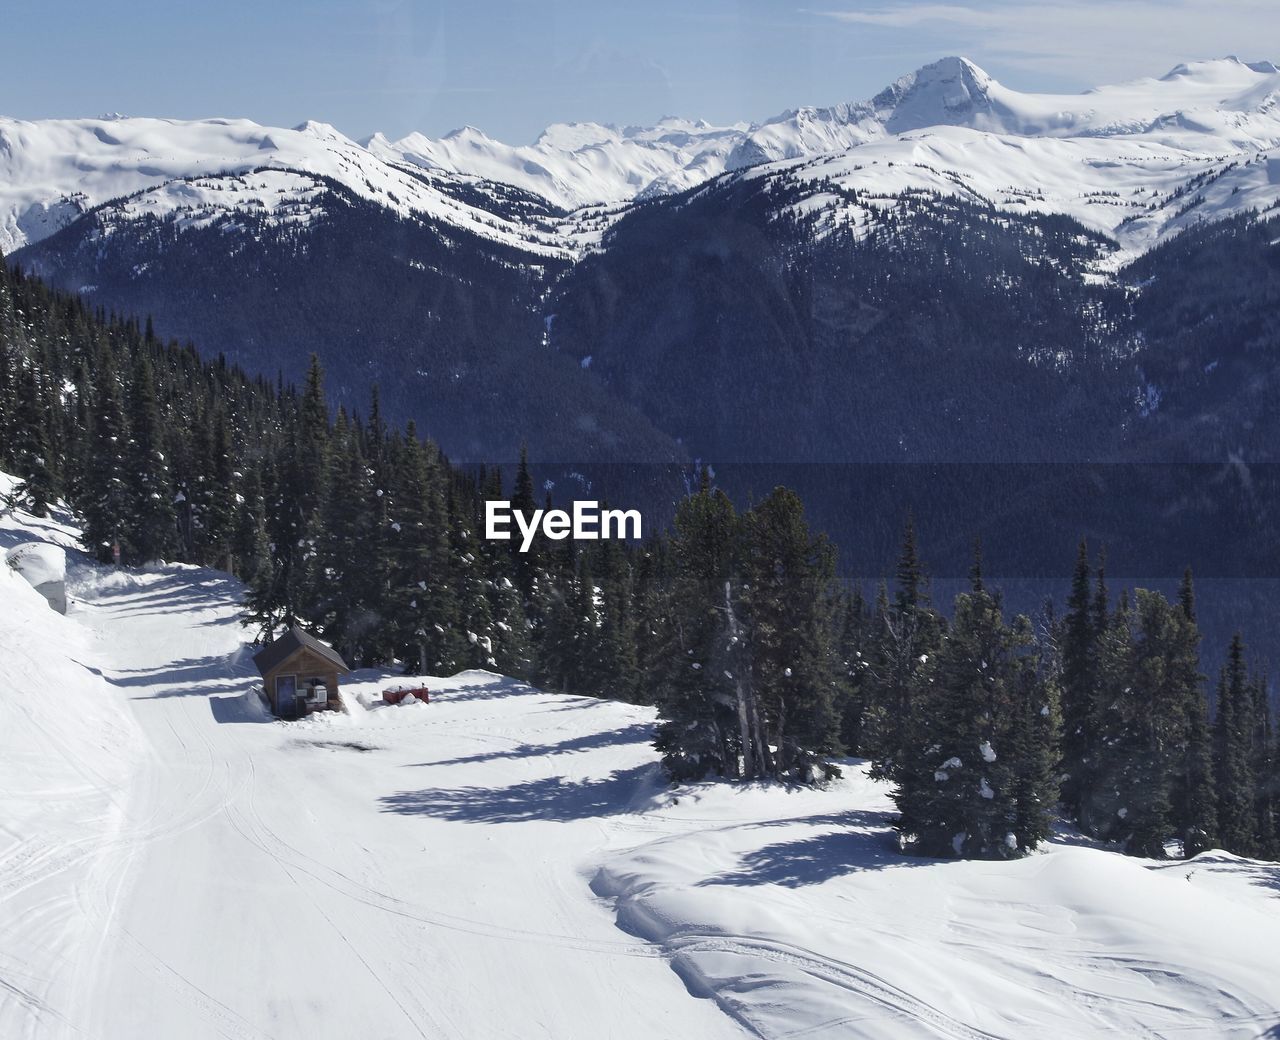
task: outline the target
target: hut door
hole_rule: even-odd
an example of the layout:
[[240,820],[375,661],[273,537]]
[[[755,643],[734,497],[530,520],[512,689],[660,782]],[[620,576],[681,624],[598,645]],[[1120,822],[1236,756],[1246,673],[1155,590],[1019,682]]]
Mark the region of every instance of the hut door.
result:
[[275,681],[276,687],[276,705],[277,714],[292,716],[297,714],[297,682],[295,674],[286,676],[278,676]]

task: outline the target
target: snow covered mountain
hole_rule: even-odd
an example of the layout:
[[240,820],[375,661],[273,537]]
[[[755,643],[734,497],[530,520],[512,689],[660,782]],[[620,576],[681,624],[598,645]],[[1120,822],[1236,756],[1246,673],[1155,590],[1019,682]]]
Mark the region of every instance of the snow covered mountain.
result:
[[[1125,257],[1202,217],[1273,206],[1280,197],[1280,72],[1271,62],[1245,63],[1231,57],[1180,66],[1166,75],[1069,95],[1023,93],[1004,87],[967,59],[950,57],[908,74],[868,101],[789,111],[760,123],[720,126],[670,117],[648,128],[581,123],[552,125],[531,145],[511,146],[468,126],[435,140],[415,133],[394,142],[377,133],[361,144],[323,123],[309,122],[289,131],[226,118],[194,121],[117,117],[29,122],[0,118],[0,249],[11,251],[54,233],[94,205],[139,194],[135,209],[193,219],[215,210],[278,213],[281,220],[303,221],[320,178],[327,178],[401,216],[446,223],[536,254],[576,256],[633,200],[680,192],[724,173],[772,163],[789,164],[799,180],[830,179],[849,189],[885,196],[923,189],[975,195],[992,204],[1066,213],[1123,241]],[[292,172],[287,178],[245,179],[261,169]],[[549,207],[567,211],[600,206],[563,221]],[[1181,211],[1205,189],[1193,215]]]
[[[551,126],[532,146],[511,147],[468,127],[434,141],[416,133],[394,143],[377,134],[366,143],[374,154],[436,170],[519,185],[568,208],[679,191],[723,172],[776,161],[829,156],[923,131],[964,128],[1002,139],[997,155],[946,155],[941,147],[931,156],[939,165],[960,173],[989,172],[993,181],[1035,190],[1037,175],[1018,160],[1025,143],[1010,138],[1118,138],[1126,144],[1086,151],[1108,154],[1119,167],[1131,162],[1149,169],[1154,162],[1187,161],[1275,148],[1280,139],[1280,76],[1272,62],[1246,64],[1232,58],[1181,66],[1166,75],[1072,95],[1029,94],[1007,89],[967,59],[951,56],[903,77],[869,101],[788,111],[758,124],[721,127],[669,118],[653,128],[615,128],[592,123]],[[1156,151],[1152,156],[1126,156],[1135,144]],[[893,177],[881,177],[884,191],[898,187]],[[912,140],[932,143],[930,134]],[[871,154],[870,162],[890,161]],[[1047,180],[1061,179],[1056,169]]]
[[309,122],[292,129],[264,127],[247,120],[212,119],[195,121],[143,118],[105,117],[100,119],[27,121],[0,118],[0,250],[8,252],[51,235],[96,206],[115,201],[118,217],[171,216],[183,227],[205,225],[216,215],[239,211],[287,223],[307,223],[326,180],[396,215],[443,223],[504,244],[517,244],[530,253],[559,254],[564,248],[547,226],[545,204],[505,206],[504,194],[472,190],[461,196],[462,181],[385,162],[325,123]]
[[531,146],[512,146],[493,140],[474,127],[464,127],[434,141],[416,132],[393,143],[378,133],[364,143],[372,153],[393,162],[404,162],[426,169],[513,184],[543,196],[566,210],[594,204],[623,202],[639,196],[678,192],[722,173],[750,127],[744,124],[722,127],[670,117],[650,128],[634,127],[619,128],[592,123],[556,124],[547,128]]
[[[816,188],[804,211],[827,210],[830,222],[850,224],[874,219],[877,202],[916,192],[939,192],[1017,212],[1063,213],[1115,239],[1119,246],[1112,267],[1192,224],[1250,210],[1274,210],[1280,202],[1280,71],[1270,62],[1247,64],[1232,58],[1182,65],[1159,79],[1144,79],[1074,95],[1024,94],[1005,88],[966,59],[947,58],[904,78],[863,106],[823,110],[800,110],[758,128],[744,145],[743,165],[790,160],[789,175]],[[849,205],[822,192],[819,181],[863,196],[862,204]]]

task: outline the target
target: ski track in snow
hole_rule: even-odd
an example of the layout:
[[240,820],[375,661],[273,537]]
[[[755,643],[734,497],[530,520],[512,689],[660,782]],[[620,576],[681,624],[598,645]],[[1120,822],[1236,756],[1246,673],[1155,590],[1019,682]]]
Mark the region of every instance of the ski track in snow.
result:
[[[821,792],[752,785],[663,786],[648,742],[651,710],[546,693],[482,671],[432,681],[433,704],[381,707],[372,672],[343,688],[351,711],[288,724],[271,721],[249,691],[256,677],[236,623],[240,588],[220,573],[178,565],[117,574],[80,564],[73,569],[73,614],[59,618],[18,578],[0,567],[0,653],[14,677],[0,700],[0,1036],[20,1038],[206,1038],[739,1037],[798,1038],[1235,1037],[1280,1035],[1280,868],[1214,853],[1189,864],[1150,865],[1066,840],[1014,864],[933,863],[901,857],[889,847],[885,792],[852,763],[846,779]],[[32,520],[0,519],[0,546],[33,535]],[[64,524],[38,533],[70,541],[75,532]]]

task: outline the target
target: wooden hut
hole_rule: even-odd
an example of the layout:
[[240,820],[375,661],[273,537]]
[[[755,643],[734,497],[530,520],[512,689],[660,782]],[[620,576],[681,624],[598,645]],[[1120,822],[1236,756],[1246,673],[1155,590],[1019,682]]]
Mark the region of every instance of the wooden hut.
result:
[[338,653],[295,625],[262,649],[253,658],[263,678],[263,685],[273,713],[278,717],[293,718],[318,710],[342,710],[337,688],[340,676],[350,674],[350,669]]

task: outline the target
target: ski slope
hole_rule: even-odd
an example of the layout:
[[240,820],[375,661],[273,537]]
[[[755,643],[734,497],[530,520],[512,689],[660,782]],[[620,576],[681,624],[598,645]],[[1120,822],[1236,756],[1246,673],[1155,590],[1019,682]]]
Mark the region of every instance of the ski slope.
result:
[[[18,1038],[435,1038],[1008,1037],[1259,1037],[1280,1027],[1280,867],[1210,853],[1190,863],[1145,863],[1066,839],[1016,863],[944,863],[903,858],[890,846],[885,791],[851,763],[846,780],[816,793],[753,785],[664,786],[650,745],[651,709],[549,694],[484,671],[433,680],[433,704],[380,705],[378,676],[363,672],[344,691],[350,711],[287,724],[270,720],[250,691],[255,677],[237,620],[241,587],[219,572],[173,565],[116,573],[79,562],[72,567],[73,610],[61,618],[12,571],[0,574],[0,890],[0,1036]],[[0,520],[0,548],[37,536],[68,545],[76,533],[67,518],[45,523],[16,512]]]

